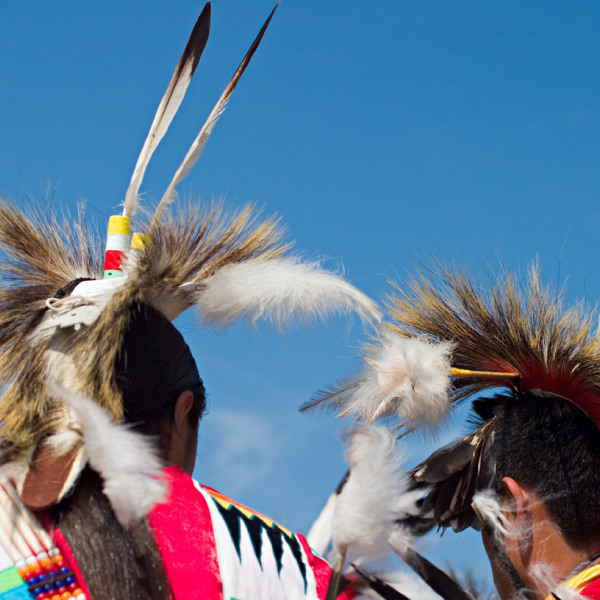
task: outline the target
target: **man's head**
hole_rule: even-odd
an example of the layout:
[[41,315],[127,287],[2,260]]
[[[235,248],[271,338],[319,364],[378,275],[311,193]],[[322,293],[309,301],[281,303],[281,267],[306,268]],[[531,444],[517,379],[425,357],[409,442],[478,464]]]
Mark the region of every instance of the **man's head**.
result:
[[147,305],[140,305],[134,310],[120,350],[115,368],[118,386],[122,392],[125,420],[141,431],[158,437],[165,458],[174,464],[178,464],[191,473],[195,461],[198,423],[206,407],[205,391],[194,360],[188,347],[179,331],[158,311]]
[[600,450],[600,432],[597,427],[581,409],[572,402],[554,395],[520,392],[498,406],[499,418],[494,433],[493,446],[495,458],[495,479],[496,491],[511,496],[503,480],[508,477],[534,491],[548,509],[566,541],[576,549],[581,549],[600,537]]
[[514,568],[526,586],[540,597],[545,597],[550,591],[548,582],[539,578],[542,571],[551,582],[560,583],[572,569],[600,550],[600,514],[597,508],[600,502],[600,431],[584,412],[571,401],[550,394],[534,392],[516,392],[511,397],[495,398],[495,422],[492,445],[495,465],[494,486],[499,497],[506,526],[503,531],[484,529],[483,538],[491,562],[497,587],[503,599],[514,594],[507,572]]

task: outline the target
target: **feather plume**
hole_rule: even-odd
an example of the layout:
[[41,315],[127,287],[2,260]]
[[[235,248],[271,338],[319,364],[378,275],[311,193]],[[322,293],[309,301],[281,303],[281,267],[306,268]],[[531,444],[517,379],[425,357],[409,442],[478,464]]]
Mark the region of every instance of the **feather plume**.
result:
[[416,482],[431,484],[431,489],[423,504],[422,513],[432,511],[436,521],[441,528],[452,526],[454,531],[461,531],[470,526],[479,527],[477,519],[472,507],[474,497],[478,491],[488,488],[493,483],[494,462],[491,450],[491,439],[496,420],[492,419],[474,432],[458,442],[453,442],[438,450],[414,469],[413,477]]
[[167,89],[156,112],[149,132],[137,161],[125,198],[123,215],[130,217],[136,212],[139,190],[148,164],[152,155],[167,131],[183,99],[207,42],[210,30],[211,10],[211,5],[209,1],[201,13],[193,29]]
[[[541,283],[536,265],[530,269],[528,280],[522,283],[508,273],[491,277],[487,291],[475,284],[463,270],[454,275],[448,268],[439,267],[430,278],[420,272],[404,290],[396,286],[396,294],[390,297],[387,304],[394,322],[388,326],[393,333],[408,337],[425,335],[435,340],[455,343],[451,366],[463,369],[519,373],[521,389],[539,389],[567,397],[581,406],[596,423],[600,423],[600,342],[595,333],[596,315],[580,305],[568,309],[564,307],[561,295],[556,295]],[[507,381],[490,379],[454,378],[452,399],[457,402],[487,388],[505,386]]]
[[352,412],[360,419],[371,421],[380,416],[397,416],[408,424],[425,423],[432,426],[438,423],[446,414],[450,406],[448,395],[450,388],[450,359],[452,344],[447,342],[435,343],[425,338],[406,338],[384,330],[378,343],[369,347],[362,368],[356,375],[334,387],[320,393],[302,409],[311,409],[324,404],[343,410],[342,416]]
[[216,124],[226,108],[230,97],[260,43],[269,24],[279,5],[279,1],[273,9],[224,91],[204,124],[174,176],[156,210],[154,219],[157,220],[166,206],[173,201],[175,194],[175,189],[178,184],[185,179],[194,165],[202,154],[208,139]]
[[473,496],[473,503],[479,516],[491,530],[495,534],[500,536],[498,537],[514,538],[518,537],[518,532],[510,521],[505,517],[502,505],[502,498],[492,490],[488,489],[479,491]]
[[407,479],[402,470],[402,459],[396,452],[396,439],[393,433],[385,428],[377,426],[370,426],[355,430],[351,433],[346,457],[350,468],[350,475],[336,503],[332,530],[334,548],[339,554],[347,551],[349,555],[361,561],[379,558],[389,552],[388,539],[396,521],[409,515],[418,514],[419,510],[416,504],[423,494],[419,490],[407,490]]
[[95,402],[61,387],[52,385],[51,389],[59,399],[67,403],[77,415],[82,424],[85,448],[89,464],[103,479],[103,491],[109,500],[119,522],[123,527],[127,527],[146,516],[154,505],[165,500],[168,489],[161,477],[161,463],[156,449],[148,438],[112,421],[108,413],[99,407]]
[[304,323],[334,312],[345,313],[354,310],[365,320],[376,320],[379,316],[375,303],[336,274],[325,270],[317,263],[302,263],[294,256],[268,260],[258,259],[231,264],[221,269],[208,279],[197,295],[196,302],[204,321],[225,328],[241,317],[245,317],[247,322],[252,325],[261,320],[268,320],[280,330],[296,319]]

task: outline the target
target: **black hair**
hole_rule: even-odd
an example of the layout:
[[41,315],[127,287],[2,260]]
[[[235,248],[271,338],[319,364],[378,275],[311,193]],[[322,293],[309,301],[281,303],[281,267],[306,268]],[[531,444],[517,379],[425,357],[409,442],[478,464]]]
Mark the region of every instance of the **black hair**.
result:
[[83,574],[85,583],[92,599],[113,600],[165,600],[171,597],[170,588],[152,532],[146,521],[141,521],[124,530],[117,521],[106,497],[102,492],[102,481],[97,473],[85,467],[72,494],[50,510],[54,525],[60,529],[71,549]]
[[[75,556],[91,596],[96,599],[153,600],[171,598],[169,586],[154,535],[146,519],[125,530],[119,525],[107,499],[102,492],[102,482],[98,474],[86,467],[83,472],[72,494],[50,511],[54,523],[62,532]],[[116,381],[123,398],[125,421],[160,441],[159,423],[172,423],[176,399],[185,389],[194,392],[194,402],[188,416],[190,423],[196,427],[206,405],[204,386],[191,353],[181,334],[160,312],[145,304],[136,304],[131,311],[131,316],[115,366]]]
[[545,504],[567,543],[575,549],[583,548],[587,543],[597,540],[600,524],[600,432],[595,424],[576,404],[562,397],[533,390],[516,392],[510,397],[495,397],[498,422],[494,430],[494,450],[496,466],[495,481],[498,491],[502,490],[502,478],[508,476],[531,487]]
[[129,423],[142,425],[156,423],[163,421],[172,421],[175,401],[182,391],[189,390],[193,392],[195,401],[189,416],[191,424],[196,425],[206,407],[206,400],[204,386],[189,348],[180,332],[160,312],[148,305],[138,304],[133,309],[115,365],[116,382],[122,394],[125,419]]

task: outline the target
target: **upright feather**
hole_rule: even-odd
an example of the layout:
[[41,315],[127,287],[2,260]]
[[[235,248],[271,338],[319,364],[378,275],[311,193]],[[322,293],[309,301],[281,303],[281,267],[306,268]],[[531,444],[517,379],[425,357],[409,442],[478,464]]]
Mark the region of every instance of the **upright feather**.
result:
[[123,215],[131,218],[136,211],[139,190],[148,164],[152,155],[168,129],[183,99],[207,42],[210,30],[211,10],[211,3],[207,2],[193,29],[167,89],[156,112],[149,132],[139,156],[125,197]]
[[159,219],[162,212],[167,205],[173,201],[176,187],[188,174],[201,155],[213,129],[226,107],[230,97],[262,39],[267,28],[279,4],[279,1],[270,14],[224,91],[204,124],[174,176],[156,210],[154,220]]

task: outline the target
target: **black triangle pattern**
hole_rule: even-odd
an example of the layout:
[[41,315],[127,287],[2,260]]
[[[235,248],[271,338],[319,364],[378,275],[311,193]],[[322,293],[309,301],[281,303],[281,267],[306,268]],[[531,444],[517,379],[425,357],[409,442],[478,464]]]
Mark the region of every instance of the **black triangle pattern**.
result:
[[261,559],[262,549],[262,530],[266,531],[279,573],[281,572],[284,548],[282,544],[287,544],[293,555],[303,579],[305,592],[308,586],[306,567],[303,558],[302,547],[295,537],[287,535],[283,530],[274,523],[270,527],[261,519],[253,515],[248,517],[231,503],[227,508],[219,501],[215,500],[216,505],[228,528],[239,558],[241,562],[241,549],[240,545],[241,537],[241,522],[246,526],[257,560],[262,565]]
[[241,549],[240,545],[241,537],[239,515],[233,511],[229,510],[219,502],[215,500],[215,503],[228,528],[240,561],[241,561]]

